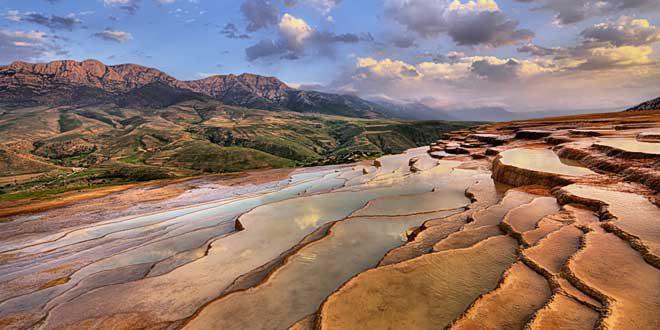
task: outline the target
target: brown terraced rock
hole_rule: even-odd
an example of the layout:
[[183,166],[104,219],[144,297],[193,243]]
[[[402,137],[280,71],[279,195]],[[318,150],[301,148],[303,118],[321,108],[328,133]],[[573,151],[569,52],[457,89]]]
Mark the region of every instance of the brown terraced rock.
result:
[[540,197],[527,204],[522,205],[508,212],[505,216],[500,224],[500,228],[511,235],[513,237],[517,238],[523,246],[529,246],[532,244],[525,240],[525,233],[535,230],[539,221],[545,217],[559,212],[559,206],[555,198],[551,197]]
[[523,329],[536,311],[543,307],[553,294],[546,279],[528,267],[521,262],[517,262],[504,274],[502,282],[498,288],[480,298],[457,320],[452,325],[451,329],[476,329],[480,328],[495,329]]
[[567,136],[556,135],[552,135],[544,139],[544,143],[545,142],[552,145],[558,145],[566,143],[574,142],[575,140]]
[[591,143],[571,143],[560,146],[556,151],[557,155],[565,159],[577,161],[590,169],[605,172],[624,177],[628,181],[637,182],[647,186],[657,193],[660,193],[660,164],[650,158],[634,159],[627,159],[610,156],[609,157],[607,151],[612,150],[608,148],[591,148]]
[[660,131],[655,131],[653,132],[643,132],[638,134],[636,138],[640,141],[645,142],[652,142],[650,143],[656,142],[660,142]]
[[517,245],[513,239],[505,236],[496,236],[488,239],[468,249],[454,250],[428,254],[408,261],[378,268],[364,272],[347,283],[328,299],[321,308],[318,321],[321,329],[382,329],[392,327],[400,328],[435,329],[447,326],[467,308],[476,298],[496,288],[500,278],[504,272],[516,259]]
[[646,263],[638,253],[630,248],[627,243],[616,236],[602,231],[595,231],[586,235],[583,243],[583,247],[568,265],[567,270],[570,274],[571,281],[598,296],[606,303],[605,317],[599,321],[601,327],[609,329],[657,329],[660,325],[660,270]]
[[[77,223],[54,230],[43,226],[26,238],[14,239],[9,233],[0,246],[0,328],[30,328],[271,329],[660,329],[660,212],[654,195],[660,188],[660,164],[652,147],[659,143],[642,141],[660,114],[634,112],[491,124],[446,134],[440,144],[349,166],[297,170],[261,187],[233,185],[216,187],[203,180],[177,198],[186,198],[198,188],[204,195],[227,189],[222,198],[132,217],[117,217],[101,223]],[[67,155],[85,150],[53,142],[36,147],[37,152]],[[39,225],[49,218],[22,218],[0,225],[0,231]],[[262,86],[267,97],[278,98],[278,90],[256,76],[245,81]],[[626,124],[614,137],[594,137],[591,132]],[[514,140],[501,139],[515,132],[522,134],[552,133],[543,139],[531,136]],[[443,149],[466,149],[470,154],[449,155]],[[482,153],[499,156],[491,160],[479,159]],[[485,149],[481,143],[498,146]]]
[[490,237],[494,236],[503,235],[504,233],[497,225],[488,225],[476,228],[461,230],[454,233],[441,240],[433,246],[433,252],[439,252],[449,250],[467,248]]
[[626,241],[635,249],[639,251],[650,264],[660,268],[660,231],[658,227],[660,223],[660,209],[646,198],[637,194],[583,185],[572,185],[560,189],[557,193],[564,202],[577,201],[590,204],[598,208],[606,216],[610,218],[602,224],[605,229],[617,235]]
[[493,134],[472,134],[468,136],[468,137],[482,142],[494,145],[502,144],[503,142],[501,138],[502,137],[501,135]]
[[515,133],[515,139],[523,139],[536,140],[544,138],[549,136],[554,133],[552,131],[542,130],[520,130]]
[[586,129],[582,128],[584,129],[577,129],[569,130],[569,134],[572,136],[579,136],[596,137],[608,135],[612,135],[617,133],[617,131],[613,129]]
[[[430,252],[435,244],[453,233],[459,231],[474,216],[481,213],[484,209],[488,210],[494,204],[498,202],[498,197],[494,183],[490,180],[483,180],[469,188],[466,193],[473,201],[468,210],[458,214],[442,219],[429,220],[416,230],[414,235],[410,236],[407,243],[400,247],[391,250],[383,257],[378,266],[383,266],[392,264],[411,259]],[[493,212],[488,214],[496,217],[507,210],[518,202],[523,202],[527,200],[527,196],[532,196],[519,191],[511,190],[500,207],[493,207]]]
[[598,320],[599,316],[597,312],[572,298],[563,294],[555,294],[547,305],[537,313],[528,328],[535,330],[550,329],[560,329],[587,330],[594,329]]

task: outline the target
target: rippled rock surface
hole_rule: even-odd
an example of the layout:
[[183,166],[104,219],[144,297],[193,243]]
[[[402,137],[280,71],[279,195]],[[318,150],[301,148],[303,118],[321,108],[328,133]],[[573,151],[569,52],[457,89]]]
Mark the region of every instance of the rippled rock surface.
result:
[[[226,185],[198,184],[155,206],[134,208],[125,212],[96,212],[79,206],[69,225],[57,213],[42,213],[0,224],[4,239],[0,245],[0,328],[188,329],[480,329],[660,329],[660,208],[660,150],[654,139],[660,126],[660,112],[631,112],[596,118],[588,116],[486,125],[447,134],[434,145],[354,165],[293,170],[283,177]],[[50,227],[44,219],[53,219],[58,225]]]

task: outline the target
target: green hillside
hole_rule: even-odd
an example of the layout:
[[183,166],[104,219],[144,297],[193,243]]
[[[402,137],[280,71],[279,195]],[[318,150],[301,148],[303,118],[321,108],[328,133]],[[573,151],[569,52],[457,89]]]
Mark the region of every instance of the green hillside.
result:
[[[126,107],[111,105],[75,108],[69,107],[44,107],[0,109],[0,134],[4,137],[0,144],[0,187],[5,199],[18,192],[84,187],[213,173],[235,172],[252,169],[348,163],[392,153],[398,153],[410,148],[428,144],[438,139],[442,133],[467,127],[470,123],[441,122],[410,122],[385,119],[363,119],[323,115],[265,111],[225,105],[215,101],[188,101],[161,109]],[[15,182],[11,180],[13,176],[38,173],[26,182]]]

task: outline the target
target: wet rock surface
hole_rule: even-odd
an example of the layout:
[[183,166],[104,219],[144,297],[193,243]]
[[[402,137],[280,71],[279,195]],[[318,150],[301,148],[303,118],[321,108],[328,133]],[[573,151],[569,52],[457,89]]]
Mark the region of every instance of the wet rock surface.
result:
[[[161,209],[146,208],[142,213],[100,213],[80,208],[75,221],[64,226],[49,226],[45,220],[15,219],[0,227],[21,233],[21,226],[30,226],[29,235],[6,235],[0,246],[0,328],[23,329],[33,328],[50,329],[91,328],[100,329],[163,328],[240,329],[478,329],[660,329],[660,210],[657,203],[660,190],[660,152],[655,137],[660,126],[660,112],[641,111],[595,117],[575,117],[487,125],[446,134],[435,144],[352,166],[296,170],[258,185],[241,182],[205,199],[193,188],[160,203]],[[180,200],[193,196],[198,202],[187,205]]]

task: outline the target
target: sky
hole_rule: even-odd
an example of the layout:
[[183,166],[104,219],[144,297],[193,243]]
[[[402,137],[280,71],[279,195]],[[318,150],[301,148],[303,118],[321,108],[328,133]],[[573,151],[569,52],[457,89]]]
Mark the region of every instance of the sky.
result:
[[481,107],[498,107],[521,112],[534,111],[623,108],[660,95],[660,0],[263,0],[0,0],[0,66],[14,61],[43,62],[65,59],[79,60],[96,59],[108,64],[134,63],[157,68],[179,79],[192,80],[215,74],[242,73],[247,72],[278,77],[292,87],[358,95],[365,98],[404,102],[418,102],[448,110]]

